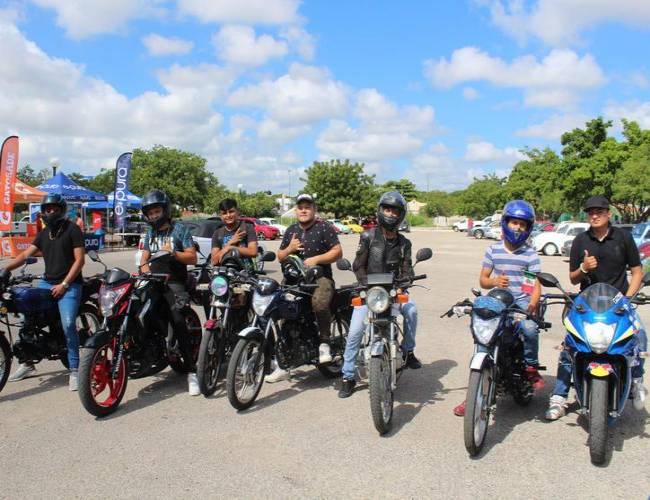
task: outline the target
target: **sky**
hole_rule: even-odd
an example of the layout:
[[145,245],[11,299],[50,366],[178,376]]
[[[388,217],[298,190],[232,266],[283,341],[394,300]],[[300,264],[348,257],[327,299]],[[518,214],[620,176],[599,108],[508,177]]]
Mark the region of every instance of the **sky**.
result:
[[0,133],[20,136],[20,162],[37,170],[58,163],[63,171],[94,175],[102,168],[113,168],[120,153],[159,144],[200,154],[222,183],[232,189],[296,193],[305,168],[317,160],[344,159],[362,163],[378,182],[407,177],[421,189],[455,190],[467,186],[473,178],[492,173],[505,176],[527,148],[560,148],[559,135],[601,115],[614,121],[614,132],[620,132],[622,118],[631,119],[650,129],[650,2],[646,0],[447,0],[427,1],[311,0],[0,0]]

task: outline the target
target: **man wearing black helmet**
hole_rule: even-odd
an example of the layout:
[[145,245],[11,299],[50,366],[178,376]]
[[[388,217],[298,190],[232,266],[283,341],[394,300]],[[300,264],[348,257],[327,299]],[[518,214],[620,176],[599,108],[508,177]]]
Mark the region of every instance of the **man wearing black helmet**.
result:
[[[190,395],[195,396],[200,394],[187,327],[181,310],[189,304],[189,296],[186,287],[188,277],[187,266],[197,264],[197,256],[192,237],[189,231],[182,223],[173,221],[171,217],[171,204],[169,199],[163,191],[155,189],[144,195],[142,202],[142,212],[150,227],[145,237],[144,250],[142,254],[140,267],[143,272],[165,273],[170,275],[167,283],[168,289],[165,295],[166,300],[170,309],[175,334],[185,361],[190,371],[188,375],[188,387]],[[172,259],[153,262],[150,267],[147,263],[153,253],[164,251],[172,253]]]
[[[412,278],[414,274],[411,255],[411,242],[397,231],[406,216],[407,205],[402,195],[395,190],[383,194],[378,202],[377,217],[379,226],[362,233],[353,266],[354,271],[359,283],[365,283],[369,273],[385,273],[392,272],[400,280]],[[344,356],[343,379],[338,395],[342,398],[348,398],[355,388],[355,370],[358,353],[363,335],[365,318],[367,317],[367,306],[354,307]],[[404,318],[404,338],[401,346],[405,357],[405,364],[408,368],[417,369],[421,368],[421,363],[414,355],[416,328],[417,330],[417,309],[414,303],[411,301],[401,306],[401,312]]]
[[[43,199],[41,205],[42,218],[47,227],[38,234],[28,249],[12,260],[0,274],[0,279],[6,279],[10,271],[21,266],[29,256],[43,255],[45,267],[44,280],[38,284],[39,288],[50,289],[53,297],[57,299],[61,322],[67,345],[67,353],[70,372],[69,387],[70,391],[76,391],[78,385],[79,343],[76,320],[81,299],[82,283],[81,270],[84,264],[84,242],[81,230],[66,217],[67,203],[60,194],[47,194]],[[20,365],[9,381],[17,381],[35,374],[36,370],[32,364],[25,363]]]

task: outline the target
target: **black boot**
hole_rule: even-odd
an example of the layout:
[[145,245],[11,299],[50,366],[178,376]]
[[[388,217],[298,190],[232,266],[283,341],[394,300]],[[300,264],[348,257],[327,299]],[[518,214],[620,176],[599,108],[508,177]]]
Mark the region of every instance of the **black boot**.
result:
[[350,379],[343,379],[338,395],[339,398],[346,398],[352,395],[356,382],[354,379],[348,380]]
[[422,366],[421,362],[416,358],[413,351],[409,351],[406,355],[404,359],[404,362],[405,366],[411,369],[420,369]]

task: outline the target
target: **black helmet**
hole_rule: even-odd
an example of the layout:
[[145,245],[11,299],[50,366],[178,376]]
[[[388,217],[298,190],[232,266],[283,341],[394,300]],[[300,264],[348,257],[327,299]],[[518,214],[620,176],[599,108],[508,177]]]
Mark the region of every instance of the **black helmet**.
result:
[[487,295],[496,299],[500,300],[507,308],[514,303],[514,298],[512,294],[507,289],[501,288],[494,288],[489,291]]
[[295,255],[289,255],[281,264],[282,273],[285,279],[288,284],[296,284],[305,280],[307,269],[302,259]]
[[[171,220],[171,210],[170,201],[166,193],[158,189],[155,189],[150,191],[143,197],[141,210],[145,219],[150,224],[153,229],[158,229]],[[157,219],[151,220],[147,217],[147,211],[155,206],[161,206],[163,209],[163,215]]]
[[224,254],[221,258],[220,265],[226,267],[231,267],[240,270],[244,269],[244,263],[239,252],[236,248],[232,248]]
[[[389,231],[393,231],[397,230],[404,219],[406,214],[407,205],[403,196],[398,191],[390,191],[383,194],[380,198],[377,209],[377,217],[379,225]],[[396,217],[392,216],[386,216],[381,209],[382,206],[387,206],[397,208],[400,214]]]
[[[49,193],[44,196],[40,207],[42,220],[49,226],[52,227],[57,226],[66,217],[67,203],[61,194],[55,193]],[[46,214],[45,209],[46,205],[53,205],[59,207],[59,211],[52,214]]]

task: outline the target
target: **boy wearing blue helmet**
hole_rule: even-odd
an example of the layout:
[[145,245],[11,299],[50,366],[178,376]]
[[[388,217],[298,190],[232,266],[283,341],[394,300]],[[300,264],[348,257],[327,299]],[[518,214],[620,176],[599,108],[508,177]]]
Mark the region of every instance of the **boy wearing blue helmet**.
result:
[[[502,240],[490,246],[485,254],[480,275],[480,286],[485,289],[500,288],[507,289],[513,296],[517,305],[531,315],[536,312],[542,288],[534,275],[542,270],[538,253],[527,243],[535,218],[535,211],[530,204],[522,200],[514,200],[505,204],[501,220]],[[524,335],[524,360],[527,365],[526,373],[534,390],[540,390],[545,384],[538,370],[539,331],[536,323],[529,320],[518,321],[516,326]],[[463,416],[465,411],[465,401],[454,408],[454,415]]]

